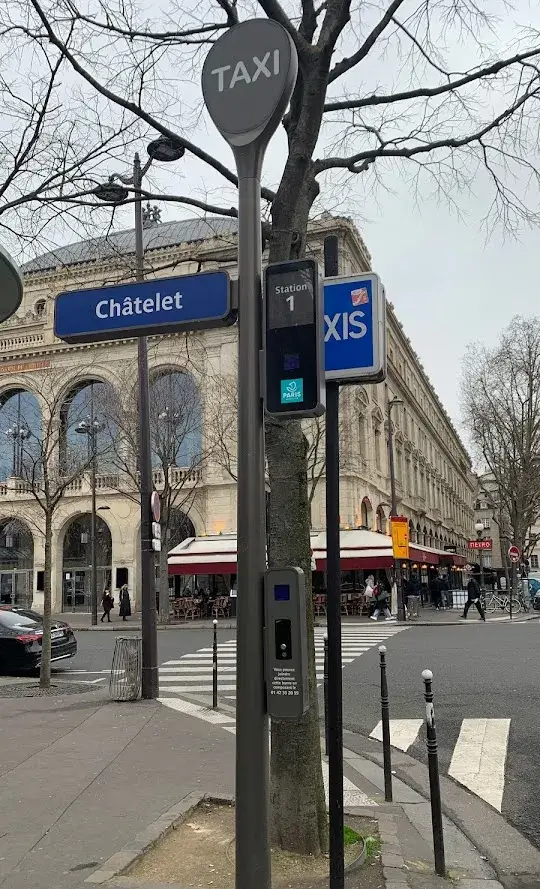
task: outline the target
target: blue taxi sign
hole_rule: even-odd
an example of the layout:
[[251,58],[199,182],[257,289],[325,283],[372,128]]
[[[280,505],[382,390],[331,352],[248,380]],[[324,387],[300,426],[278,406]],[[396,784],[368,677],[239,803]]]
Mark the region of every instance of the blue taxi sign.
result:
[[374,273],[364,273],[358,275],[327,278],[324,282],[324,337],[325,379],[342,383],[371,382],[380,382],[386,378],[386,303],[384,289],[378,275]]

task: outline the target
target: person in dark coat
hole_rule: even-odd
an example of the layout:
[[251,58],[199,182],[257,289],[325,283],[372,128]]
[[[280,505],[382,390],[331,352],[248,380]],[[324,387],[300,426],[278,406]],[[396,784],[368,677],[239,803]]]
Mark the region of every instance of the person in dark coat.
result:
[[101,622],[103,622],[106,616],[108,622],[111,622],[110,616],[110,612],[114,606],[114,600],[109,591],[106,589],[103,594],[101,603],[103,610],[103,614],[101,618]]
[[466,602],[462,619],[466,620],[469,609],[473,603],[476,607],[482,620],[486,620],[481,601],[481,591],[480,586],[475,577],[471,574],[467,587],[467,602]]
[[130,597],[127,584],[125,584],[120,588],[119,601],[120,603],[119,614],[122,618],[123,621],[126,621],[127,617],[131,616],[131,606]]

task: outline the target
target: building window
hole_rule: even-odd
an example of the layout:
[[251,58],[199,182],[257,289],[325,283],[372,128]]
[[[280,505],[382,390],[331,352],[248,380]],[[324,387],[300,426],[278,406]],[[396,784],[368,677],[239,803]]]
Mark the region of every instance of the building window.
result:
[[531,562],[531,568],[536,569],[538,569],[539,565],[539,561],[538,556],[537,554],[533,554],[532,556],[531,554],[530,564]]
[[374,426],[374,435],[375,457],[375,463],[377,470],[381,471],[381,429],[379,424]]
[[483,563],[484,567],[492,568],[492,555],[484,552],[483,557]]
[[490,518],[482,518],[482,521],[484,529],[489,530],[490,528]]
[[36,303],[34,307],[34,314],[38,317],[42,317],[45,313],[46,305],[46,301],[43,299],[39,299]]
[[358,448],[359,456],[364,459],[366,455],[366,448],[365,419],[363,415],[360,415],[358,421]]

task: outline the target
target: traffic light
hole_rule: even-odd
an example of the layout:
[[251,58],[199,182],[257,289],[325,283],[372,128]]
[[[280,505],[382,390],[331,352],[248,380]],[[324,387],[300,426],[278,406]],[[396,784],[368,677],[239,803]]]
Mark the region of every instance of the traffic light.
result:
[[325,409],[325,397],[322,286],[322,278],[317,263],[311,258],[272,264],[266,267],[264,296],[265,308],[265,409],[271,416],[302,418],[321,416]]

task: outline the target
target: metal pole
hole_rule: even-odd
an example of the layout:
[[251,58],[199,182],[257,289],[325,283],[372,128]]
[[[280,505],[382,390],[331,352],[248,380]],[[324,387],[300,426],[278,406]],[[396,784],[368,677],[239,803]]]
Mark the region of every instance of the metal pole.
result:
[[513,598],[516,593],[517,596],[517,562],[512,561],[512,578],[509,603],[509,608],[510,620],[514,619],[513,618]]
[[269,731],[264,685],[263,608],[263,578],[266,564],[265,549],[264,419],[261,393],[259,360],[262,347],[262,308],[261,289],[262,239],[260,201],[260,170],[263,156],[254,158],[248,146],[246,156],[237,155],[239,186],[239,224],[238,245],[239,302],[238,357],[243,376],[238,395],[238,463],[241,468],[237,483],[238,510],[237,662],[236,745],[236,889],[271,889],[271,876],[269,833]]
[[215,710],[218,705],[218,665],[217,628],[218,622],[215,618],[213,621],[213,701],[212,705]]
[[20,393],[17,394],[17,436],[14,440],[14,452],[13,454],[14,476],[21,477],[22,475],[22,470],[21,465],[22,461],[21,448],[22,442],[20,432],[21,434],[21,416]]
[[[146,699],[156,699],[159,694],[159,683],[157,657],[157,634],[154,565],[154,555],[152,546],[150,500],[152,486],[150,424],[148,359],[146,337],[138,337],[139,444],[139,458],[141,509],[140,544],[141,552],[141,600],[142,622],[142,697]],[[135,221],[135,241],[136,281],[144,281],[144,262],[141,185],[142,175],[139,154],[135,153],[133,174]]]
[[424,683],[424,692],[426,711],[426,742],[428,757],[429,780],[435,866],[435,872],[442,877],[446,877],[444,841],[439,774],[437,742],[433,702],[432,682],[433,674],[431,670],[423,670],[422,675]]
[[[393,406],[392,402],[388,402],[388,447],[391,493],[391,516],[397,516],[397,498],[395,472],[393,438],[392,411]],[[395,559],[394,564],[395,579],[397,590],[398,621],[404,621],[406,620],[403,592],[401,565],[399,561]]]
[[323,688],[324,710],[324,724],[325,746],[325,755],[328,756],[328,636],[325,632],[323,640],[324,651],[323,674]]
[[[326,511],[327,565],[327,621],[328,643],[328,718],[329,812],[329,889],[344,889],[343,797],[343,743],[342,698],[341,633],[341,581],[339,503],[339,384],[335,382],[326,382]],[[336,236],[325,238],[324,245],[325,277],[338,275],[338,240]]]
[[97,626],[98,616],[97,573],[96,509],[96,462],[97,458],[96,449],[96,431],[94,417],[94,385],[92,382],[90,396],[91,401],[90,408],[90,432],[91,454],[91,568],[91,626]]
[[391,757],[390,734],[389,707],[389,700],[386,667],[386,646],[382,645],[378,648],[380,656],[380,675],[381,697],[381,708],[383,751],[383,764],[384,776],[385,798],[385,802],[392,802],[393,798],[392,783]]

